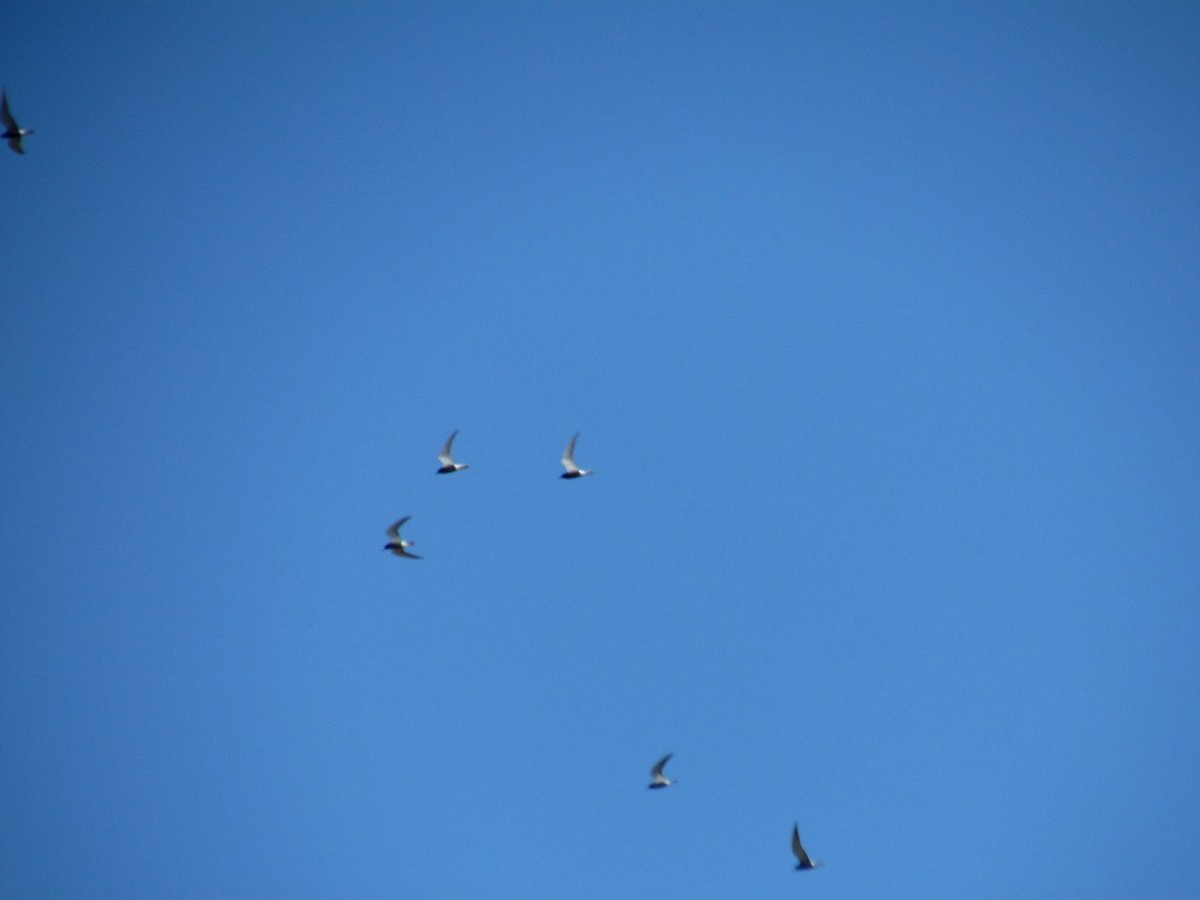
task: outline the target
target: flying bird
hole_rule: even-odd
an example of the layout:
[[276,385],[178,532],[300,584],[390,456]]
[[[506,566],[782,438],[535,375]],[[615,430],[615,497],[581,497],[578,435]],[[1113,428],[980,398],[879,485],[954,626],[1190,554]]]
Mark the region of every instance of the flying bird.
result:
[[594,470],[581,469],[576,463],[574,457],[575,448],[579,433],[576,433],[570,440],[563,454],[561,462],[566,472],[560,477],[564,479],[574,479],[593,474]]
[[798,822],[794,826],[791,839],[791,845],[792,851],[798,861],[796,868],[798,870],[809,870],[824,865],[820,862],[813,862],[801,844],[798,828]]
[[672,757],[674,753],[668,753],[653,766],[651,773],[652,782],[647,786],[651,789],[659,789],[668,787],[678,783],[676,780],[669,778],[663,774],[663,768]]
[[469,464],[462,464],[455,462],[451,454],[451,448],[454,440],[458,433],[457,428],[447,439],[438,456],[441,466],[437,471],[437,474],[443,474],[456,472],[469,468]]
[[422,559],[418,555],[408,552],[408,548],[414,545],[414,542],[404,540],[400,535],[400,527],[410,520],[411,516],[404,516],[391,525],[386,532],[390,539],[383,549],[391,551],[394,555],[413,559]]
[[24,129],[19,126],[11,114],[5,93],[0,90],[0,118],[2,118],[5,130],[2,136],[12,150],[19,154],[25,154],[22,145],[22,139],[26,136],[34,133],[32,129]]

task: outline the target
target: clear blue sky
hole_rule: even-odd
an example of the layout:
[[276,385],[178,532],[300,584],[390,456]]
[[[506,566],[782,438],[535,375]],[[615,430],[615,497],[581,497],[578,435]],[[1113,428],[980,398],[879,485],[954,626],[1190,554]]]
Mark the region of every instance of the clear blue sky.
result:
[[[418,3],[9,3],[0,6],[0,83],[28,137],[23,158],[0,146],[0,472],[0,895],[17,898],[1196,898],[1200,886],[1200,6],[1191,3]],[[386,525],[406,513],[420,563],[382,553]],[[557,458],[573,431],[592,478],[562,482]],[[466,472],[435,477],[437,448],[455,427]],[[787,839],[794,820],[823,870],[795,873]],[[677,788],[646,791],[650,764],[670,750]]]

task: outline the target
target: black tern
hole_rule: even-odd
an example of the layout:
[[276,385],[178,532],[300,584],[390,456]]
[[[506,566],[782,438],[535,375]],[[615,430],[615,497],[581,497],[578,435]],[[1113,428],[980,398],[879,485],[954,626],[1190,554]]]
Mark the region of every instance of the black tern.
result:
[[462,464],[455,462],[451,454],[451,448],[454,440],[458,433],[457,428],[449,437],[446,441],[438,457],[441,467],[437,470],[437,474],[443,474],[456,472],[469,468],[469,464]]
[[576,463],[574,457],[575,448],[579,433],[576,433],[569,442],[562,457],[561,463],[566,471],[560,477],[564,479],[574,479],[593,474],[594,470],[581,469]]
[[400,527],[410,520],[411,516],[406,516],[399,519],[388,528],[386,532],[390,539],[383,549],[391,551],[394,555],[413,559],[422,559],[418,555],[408,552],[408,548],[414,545],[414,542],[404,540],[399,534]]
[[791,845],[792,851],[798,861],[796,868],[798,870],[810,870],[821,866],[822,862],[814,862],[802,846],[798,830],[798,822],[794,826],[791,841]]
[[26,136],[34,133],[32,129],[24,129],[19,126],[11,114],[5,93],[0,90],[0,118],[2,118],[5,129],[2,137],[13,151],[19,154],[25,154],[22,145],[22,139]]
[[668,787],[678,783],[676,780],[669,778],[663,774],[663,768],[672,757],[674,753],[668,753],[653,766],[651,773],[652,782],[647,786],[651,789],[659,789]]

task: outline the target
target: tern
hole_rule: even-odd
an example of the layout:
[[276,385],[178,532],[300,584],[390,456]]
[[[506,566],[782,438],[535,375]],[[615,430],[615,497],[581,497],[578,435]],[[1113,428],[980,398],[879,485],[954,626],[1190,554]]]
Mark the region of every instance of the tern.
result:
[[5,130],[2,136],[12,150],[19,154],[25,154],[22,145],[22,139],[26,136],[34,133],[32,129],[24,129],[19,126],[11,114],[5,93],[0,90],[0,118],[2,118]]
[[414,545],[414,542],[404,540],[399,534],[400,527],[410,520],[411,516],[404,516],[391,525],[386,532],[390,539],[383,549],[391,551],[394,555],[413,559],[422,559],[418,555],[408,552],[408,548]]
[[800,838],[798,828],[798,822],[794,826],[791,839],[791,845],[792,851],[798,861],[796,868],[798,870],[808,870],[820,867],[823,863],[813,861],[803,847]]
[[663,768],[672,757],[674,753],[668,753],[653,766],[651,773],[652,782],[647,786],[651,789],[659,789],[668,787],[678,783],[676,780],[669,778],[663,774]]
[[443,465],[437,470],[437,474],[443,474],[456,472],[469,468],[468,464],[456,463],[451,454],[451,448],[454,440],[458,433],[457,428],[447,439],[438,456],[439,462]]
[[561,462],[566,472],[560,477],[564,479],[574,479],[593,474],[594,470],[581,469],[575,462],[574,455],[575,448],[579,433],[576,433],[570,440],[563,454]]

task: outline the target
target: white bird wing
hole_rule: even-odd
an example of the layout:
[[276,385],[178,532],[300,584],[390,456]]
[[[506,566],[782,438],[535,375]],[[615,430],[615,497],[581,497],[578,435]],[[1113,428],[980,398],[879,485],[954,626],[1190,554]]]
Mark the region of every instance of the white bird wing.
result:
[[576,433],[570,440],[563,454],[561,462],[564,468],[569,472],[575,472],[580,471],[574,459],[574,454],[576,443],[579,433]]
[[451,448],[454,440],[458,433],[457,428],[448,438],[442,448],[438,456],[439,461],[444,465],[451,466],[455,464],[451,454]]

